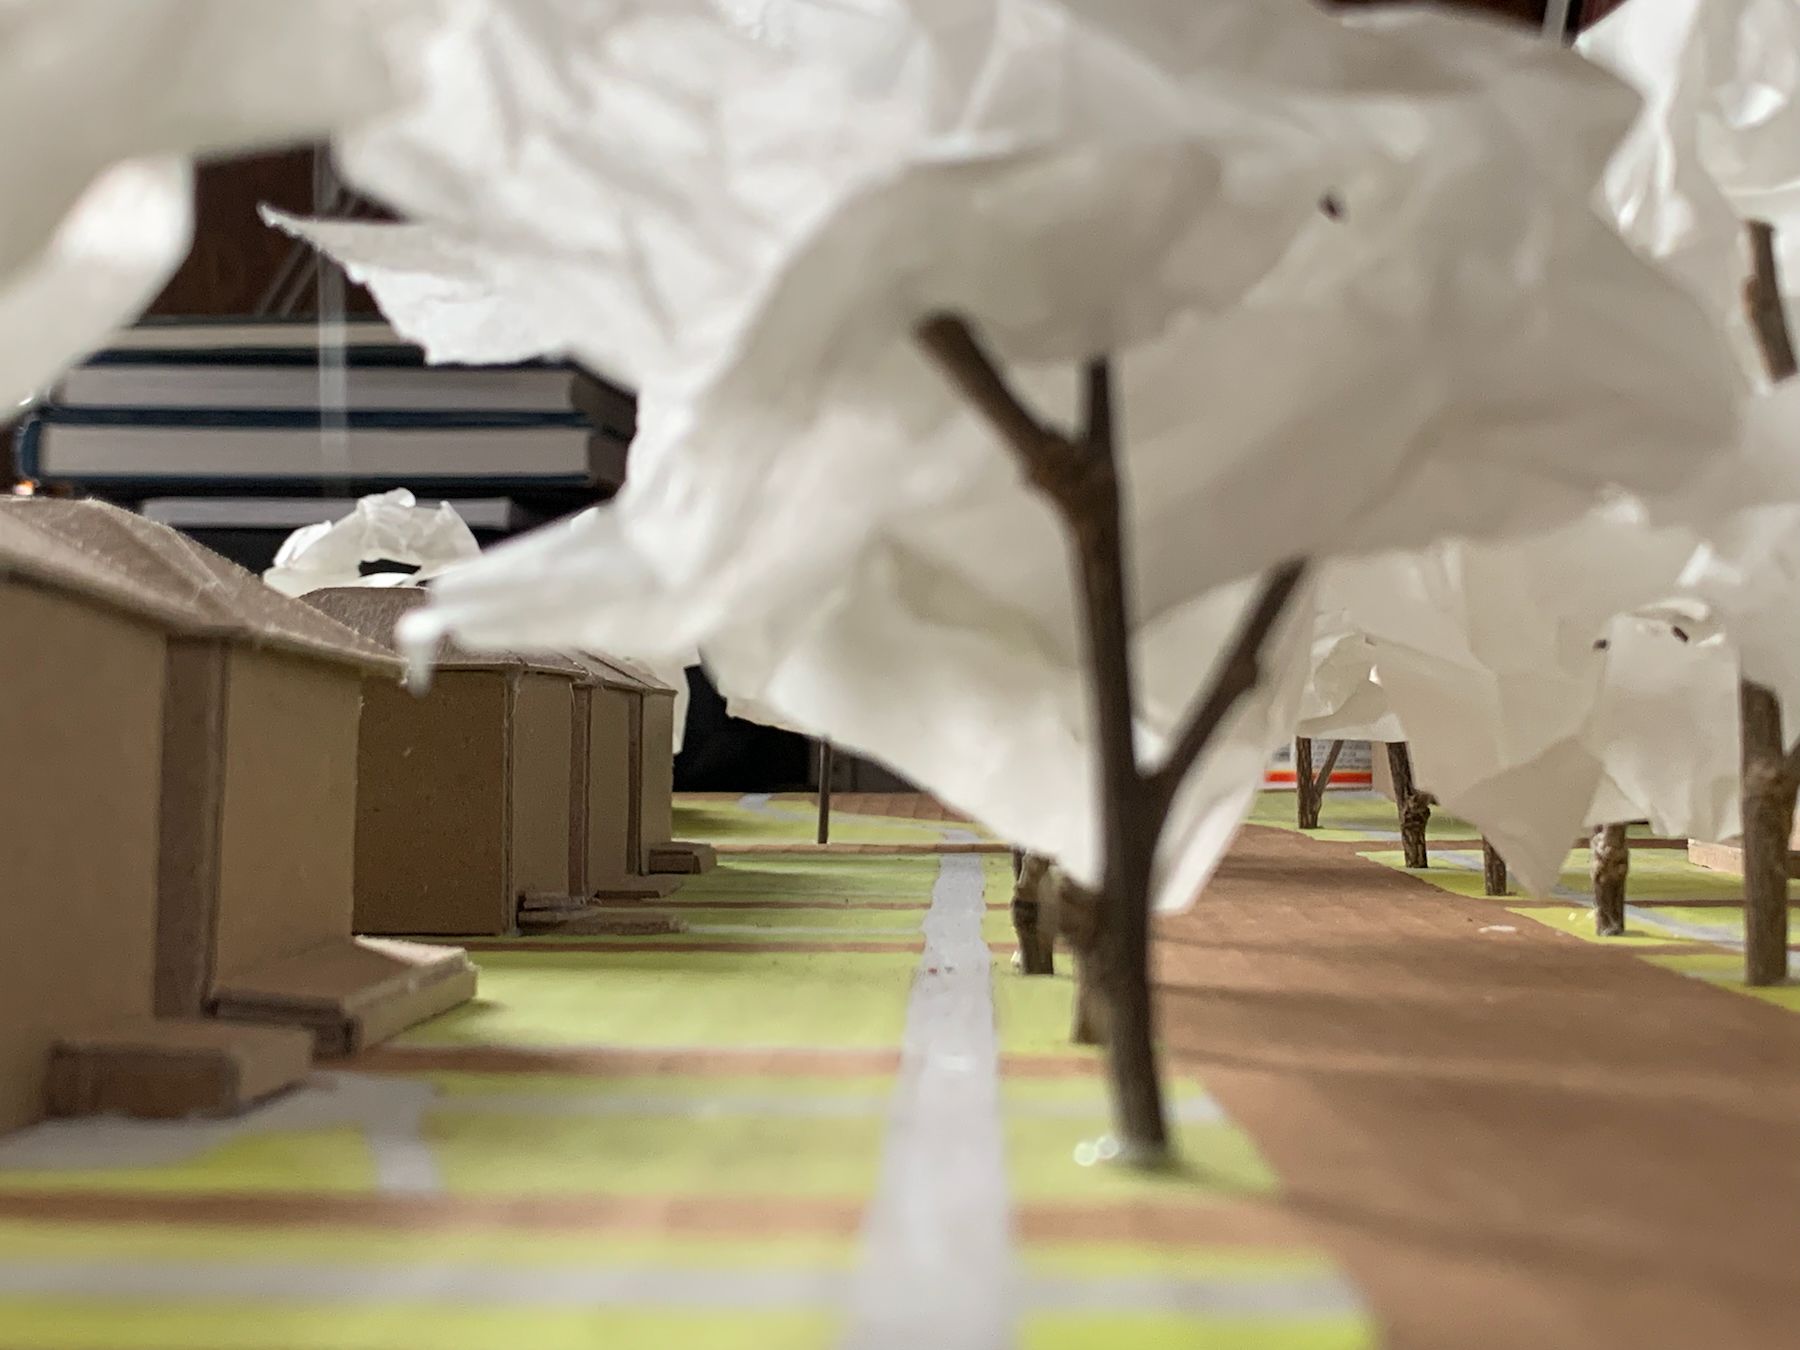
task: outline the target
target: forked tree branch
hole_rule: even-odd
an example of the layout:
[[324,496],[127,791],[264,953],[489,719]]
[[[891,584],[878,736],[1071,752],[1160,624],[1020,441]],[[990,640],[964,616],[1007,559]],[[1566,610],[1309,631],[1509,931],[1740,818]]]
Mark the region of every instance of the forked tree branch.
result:
[[1261,678],[1261,657],[1265,643],[1307,571],[1305,559],[1294,559],[1265,573],[1258,595],[1243,617],[1236,635],[1203,700],[1191,711],[1164,763],[1154,773],[1153,780],[1163,802],[1171,801],[1185,777],[1239,700],[1255,688]]
[[1043,441],[1059,439],[1058,434],[1040,423],[1013,392],[1006,379],[963,318],[944,313],[924,321],[915,332],[919,343],[929,352],[976,409],[992,424],[994,428],[1021,456],[1032,456]]
[[1087,423],[1084,439],[1078,441],[1040,422],[1018,397],[965,320],[956,315],[942,314],[922,322],[914,333],[919,343],[1016,455],[1034,485],[1048,493],[1067,518],[1074,520],[1088,486],[1087,476],[1111,457],[1089,453],[1097,427],[1110,438],[1110,382],[1106,361],[1091,362],[1086,373],[1084,417]]
[[[946,313],[923,322],[916,331],[918,341],[1020,459],[1034,481],[1046,490],[1079,526],[1072,490],[1086,474],[1111,463],[1110,369],[1105,359],[1090,362],[1085,372],[1082,440],[1075,441],[1042,424],[1020,400],[963,318]],[[1163,766],[1147,777],[1165,806],[1239,700],[1261,679],[1261,650],[1307,570],[1304,559],[1284,563],[1268,573],[1203,701],[1192,711]]]

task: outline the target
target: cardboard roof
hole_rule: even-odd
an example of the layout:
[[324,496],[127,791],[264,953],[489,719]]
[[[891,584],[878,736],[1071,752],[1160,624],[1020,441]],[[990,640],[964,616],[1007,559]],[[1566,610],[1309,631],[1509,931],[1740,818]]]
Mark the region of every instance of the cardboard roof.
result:
[[211,637],[397,675],[400,668],[393,654],[311,608],[265,586],[257,577],[171,528],[106,503],[35,498],[0,499],[0,572],[136,615],[181,636]]
[[674,696],[678,691],[663,681],[647,667],[629,659],[609,655],[596,658],[635,682],[647,693]]
[[[427,590],[416,586],[348,587],[325,588],[307,593],[302,600],[390,652],[398,652],[393,632],[401,616],[427,602]],[[577,680],[588,678],[587,670],[568,658],[555,653],[512,650],[471,650],[448,640],[440,646],[433,668],[445,670],[521,670],[558,675]]]
[[571,652],[571,659],[584,670],[589,682],[604,688],[641,694],[655,691],[653,683],[647,682],[643,675],[627,668],[614,658],[591,652]]

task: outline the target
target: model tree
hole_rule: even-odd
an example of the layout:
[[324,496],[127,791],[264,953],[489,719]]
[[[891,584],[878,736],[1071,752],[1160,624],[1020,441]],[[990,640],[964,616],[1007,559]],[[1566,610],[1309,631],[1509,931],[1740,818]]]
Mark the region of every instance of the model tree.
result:
[[[1167,1157],[1147,966],[1151,909],[1189,905],[1255,795],[1269,750],[1293,729],[1308,623],[1291,609],[1313,559],[1424,545],[1447,534],[1514,535],[1567,519],[1612,488],[1674,488],[1730,430],[1735,404],[1714,339],[1691,305],[1594,220],[1585,199],[1631,109],[1616,85],[1528,36],[1431,13],[1360,28],[1290,0],[1218,9],[988,0],[939,24],[929,6],[870,6],[854,50],[800,23],[777,52],[685,3],[595,9],[568,0],[449,33],[418,107],[341,147],[349,177],[408,216],[409,226],[307,226],[429,350],[466,352],[492,315],[639,388],[641,421],[625,491],[581,526],[495,552],[440,582],[420,635],[451,629],[465,642],[587,645],[639,655],[697,646],[735,692],[895,768],[1061,868],[1101,898],[1090,943],[1123,1152],[1142,1162]],[[486,84],[508,89],[508,119],[487,118]],[[552,155],[516,153],[523,124]]]
[[1800,751],[1787,748],[1782,715],[1784,697],[1799,688],[1800,638],[1792,620],[1791,564],[1800,526],[1795,500],[1791,381],[1796,364],[1782,298],[1780,251],[1799,238],[1788,194],[1800,163],[1800,93],[1792,70],[1770,68],[1765,52],[1791,50],[1800,32],[1800,9],[1756,0],[1634,0],[1583,37],[1582,50],[1644,91],[1647,106],[1605,181],[1607,202],[1626,234],[1683,278],[1726,330],[1737,336],[1748,382],[1776,388],[1757,401],[1752,459],[1735,474],[1734,488],[1750,506],[1717,530],[1690,570],[1690,590],[1708,604],[1741,660],[1742,813],[1746,907],[1746,980],[1755,985],[1778,983],[1787,977],[1787,872]]

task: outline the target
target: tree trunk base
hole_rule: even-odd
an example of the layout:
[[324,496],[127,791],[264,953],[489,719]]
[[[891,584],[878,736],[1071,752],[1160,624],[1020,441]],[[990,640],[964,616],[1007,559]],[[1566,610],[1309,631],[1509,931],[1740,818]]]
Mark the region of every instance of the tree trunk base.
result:
[[1297,737],[1294,743],[1294,755],[1296,822],[1300,830],[1315,830],[1319,825],[1321,801],[1320,795],[1314,789],[1312,743],[1311,738]]
[[1508,874],[1505,861],[1491,843],[1484,837],[1482,841],[1484,882],[1484,893],[1493,897],[1506,896],[1509,892]]
[[1596,934],[1603,937],[1620,936],[1625,932],[1626,896],[1630,857],[1626,825],[1606,825],[1596,831],[1592,839],[1590,874],[1592,878],[1595,907]]
[[1746,983],[1755,987],[1783,984],[1788,977],[1788,859],[1795,808],[1796,783],[1787,766],[1781,708],[1777,696],[1766,687],[1746,681],[1741,684],[1743,853],[1746,933]]
[[1401,807],[1400,828],[1404,867],[1413,870],[1427,870],[1429,866],[1429,855],[1427,843],[1427,831],[1435,799],[1429,794],[1414,790],[1409,792]]
[[1038,855],[1025,855],[1017,859],[1014,890],[1011,905],[1011,915],[1018,946],[1018,968],[1024,975],[1045,976],[1054,974],[1054,948],[1056,932],[1056,906],[1044,904],[1046,890],[1055,883],[1048,860]]
[[1070,1038],[1074,1045],[1097,1047],[1105,1044],[1106,1018],[1099,991],[1093,972],[1096,964],[1093,955],[1076,952],[1074,959],[1074,992]]
[[1424,870],[1429,864],[1426,837],[1433,797],[1416,788],[1408,744],[1402,742],[1387,744],[1390,772],[1399,820],[1404,866],[1412,870]]

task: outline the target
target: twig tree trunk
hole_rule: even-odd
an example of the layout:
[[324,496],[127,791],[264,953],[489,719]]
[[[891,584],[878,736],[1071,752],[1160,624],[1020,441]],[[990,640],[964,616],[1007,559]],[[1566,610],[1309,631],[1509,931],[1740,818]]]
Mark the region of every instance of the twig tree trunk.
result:
[[1317,829],[1319,825],[1324,794],[1341,753],[1344,743],[1341,739],[1331,742],[1323,765],[1315,777],[1312,768],[1312,738],[1297,737],[1295,741],[1295,781],[1297,824],[1301,830]]
[[1049,874],[1050,860],[1042,855],[1015,851],[1013,855],[1015,883],[1011,906],[1011,916],[1017,940],[1021,973],[1031,976],[1054,974],[1055,912],[1046,923],[1043,889],[1053,881]]
[[1590,872],[1594,894],[1596,931],[1599,936],[1620,936],[1625,930],[1626,887],[1629,873],[1629,847],[1627,826],[1622,824],[1603,825],[1592,836]]
[[[1746,678],[1740,682],[1742,808],[1746,934],[1746,983],[1757,986],[1783,983],[1788,974],[1788,862],[1797,788],[1800,784],[1800,745],[1787,749],[1782,726],[1782,710],[1775,692]],[[1773,228],[1760,221],[1748,225],[1754,267],[1746,291],[1746,302],[1770,377],[1779,384],[1799,372],[1783,306]]]
[[1386,745],[1399,820],[1404,864],[1408,869],[1426,869],[1429,865],[1426,837],[1433,797],[1418,790],[1414,778],[1409,748],[1403,741]]
[[830,740],[820,740],[817,745],[818,793],[817,844],[829,844],[833,771],[834,767],[834,749]]
[[1788,868],[1797,789],[1800,785],[1784,751],[1781,707],[1777,696],[1765,687],[1745,679],[1740,685],[1743,852],[1746,932],[1746,983],[1759,986],[1783,983],[1788,974]]
[[1300,830],[1312,830],[1318,828],[1320,813],[1319,804],[1312,791],[1313,759],[1311,738],[1300,736],[1295,738],[1293,759],[1295,780],[1296,822]]
[[1488,840],[1483,836],[1482,844],[1484,883],[1484,893],[1489,896],[1505,896],[1508,892],[1508,875],[1505,860]]
[[1083,425],[1071,435],[1043,424],[1021,403],[964,319],[943,314],[919,326],[919,344],[1016,455],[1029,480],[1054,506],[1072,543],[1101,789],[1101,876],[1092,943],[1077,943],[1077,964],[1098,998],[1120,1157],[1140,1165],[1160,1165],[1169,1159],[1169,1134],[1156,1061],[1149,966],[1151,883],[1157,845],[1176,791],[1238,701],[1261,680],[1259,654],[1305,573],[1304,561],[1291,562],[1268,572],[1202,699],[1187,713],[1165,762],[1153,769],[1140,762],[1134,743],[1133,684],[1122,489],[1115,446],[1109,361],[1097,359],[1086,368]]

